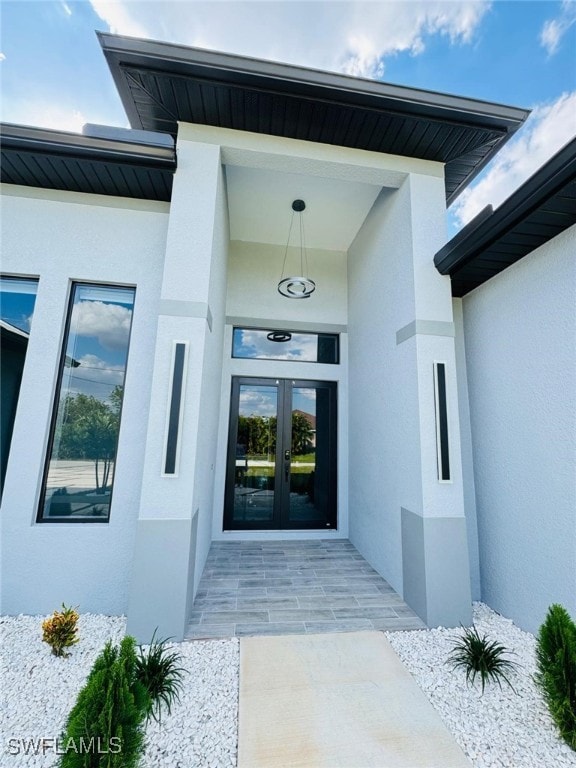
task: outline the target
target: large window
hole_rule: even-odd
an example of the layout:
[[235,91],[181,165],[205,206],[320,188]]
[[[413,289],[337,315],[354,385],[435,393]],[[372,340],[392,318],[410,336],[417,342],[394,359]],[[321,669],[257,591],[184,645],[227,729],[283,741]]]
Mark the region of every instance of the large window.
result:
[[265,329],[234,328],[233,335],[233,348],[232,357],[239,358],[282,360],[335,364],[339,363],[339,338],[337,334],[328,334]]
[[107,522],[109,518],[125,375],[135,291],[127,288],[81,284],[75,284],[72,291],[64,350],[60,366],[58,390],[38,521],[83,522]]
[[3,488],[22,376],[35,303],[37,288],[37,280],[12,277],[0,277],[0,371],[1,393],[0,428],[1,432],[0,455],[0,494]]

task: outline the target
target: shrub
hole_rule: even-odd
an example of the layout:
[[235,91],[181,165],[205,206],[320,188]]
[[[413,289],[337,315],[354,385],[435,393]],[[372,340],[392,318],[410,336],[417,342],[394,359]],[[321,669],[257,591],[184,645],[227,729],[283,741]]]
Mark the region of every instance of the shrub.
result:
[[507,673],[517,666],[514,661],[504,658],[504,654],[509,653],[505,647],[494,641],[489,641],[485,634],[481,637],[476,627],[464,628],[464,634],[455,645],[447,662],[454,668],[463,667],[466,671],[466,682],[474,684],[477,675],[481,680],[482,694],[484,693],[485,685],[488,680],[496,681],[500,687],[503,679],[514,690],[508,678]]
[[54,611],[52,616],[43,621],[42,625],[43,635],[42,640],[50,645],[52,649],[52,654],[59,657],[66,657],[70,655],[64,649],[70,647],[78,642],[77,627],[79,616],[77,612],[74,608],[68,608],[62,603],[62,611]]
[[576,750],[576,626],[565,609],[561,605],[555,604],[549,608],[546,618],[539,631],[536,650],[537,665],[536,682],[541,689],[552,717],[562,737],[571,748]]
[[166,647],[169,639],[155,640],[156,632],[154,632],[148,651],[144,651],[142,646],[139,647],[139,655],[136,660],[136,677],[142,684],[148,692],[150,703],[147,718],[153,717],[160,724],[162,708],[166,707],[168,714],[170,714],[173,703],[179,701],[182,690],[182,677],[186,670],[180,666],[181,660],[181,654],[176,651],[171,651]]
[[95,662],[85,685],[78,695],[77,701],[70,713],[62,739],[61,748],[63,752],[60,768],[136,768],[144,751],[144,720],[150,707],[149,697],[144,687],[135,676],[136,655],[134,638],[126,636],[119,647],[113,647],[110,640]]

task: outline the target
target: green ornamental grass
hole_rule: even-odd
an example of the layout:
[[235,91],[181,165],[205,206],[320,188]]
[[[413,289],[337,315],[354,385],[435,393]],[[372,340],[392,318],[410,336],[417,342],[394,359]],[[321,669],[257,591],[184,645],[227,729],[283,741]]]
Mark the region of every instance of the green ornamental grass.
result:
[[542,692],[551,715],[562,737],[571,748],[576,751],[576,626],[565,609],[560,605],[554,604],[549,609],[545,620],[539,631],[536,650],[537,668],[535,679]]
[[147,651],[140,646],[135,668],[136,677],[146,690],[149,697],[149,707],[147,711],[147,720],[151,717],[159,723],[161,722],[161,714],[164,707],[170,715],[172,705],[179,700],[182,689],[182,678],[185,672],[184,668],[180,666],[181,656],[179,652],[170,650],[167,646],[170,639],[156,640],[156,630]]
[[476,626],[470,628],[463,628],[464,632],[462,636],[455,645],[447,661],[454,668],[465,668],[467,683],[474,684],[476,677],[480,677],[482,693],[484,693],[486,682],[490,680],[497,683],[501,687],[502,679],[514,690],[507,674],[518,665],[513,661],[504,657],[508,652],[506,648],[495,641],[489,641],[486,635],[480,636]]

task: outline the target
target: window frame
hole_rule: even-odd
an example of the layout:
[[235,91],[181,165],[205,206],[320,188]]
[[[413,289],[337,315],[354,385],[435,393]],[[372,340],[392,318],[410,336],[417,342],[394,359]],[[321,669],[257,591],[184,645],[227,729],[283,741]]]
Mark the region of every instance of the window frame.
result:
[[115,288],[133,291],[134,297],[126,357],[126,365],[124,371],[124,383],[127,375],[130,353],[130,346],[137,291],[137,286],[123,283],[108,283],[101,281],[77,280],[70,280],[67,301],[66,318],[60,342],[60,351],[58,369],[52,401],[50,424],[45,450],[44,462],[35,522],[39,524],[97,524],[104,525],[110,522],[111,516],[116,464],[124,404],[124,395],[120,408],[118,434],[116,438],[114,466],[114,476],[110,493],[108,514],[105,518],[93,517],[44,517],[44,508],[46,500],[47,484],[56,429],[62,383],[64,376],[64,370],[72,316],[74,305],[74,294],[77,286],[84,286],[96,288]]
[[[232,325],[231,355],[231,359],[238,360],[251,360],[286,363],[298,363],[318,365],[340,365],[341,361],[341,352],[340,333],[334,332],[325,332],[312,330],[292,329],[283,327],[269,328],[264,328],[260,326],[246,326]],[[315,336],[329,336],[334,338],[336,342],[336,358],[334,362],[321,362],[317,360],[300,360],[280,358],[239,356],[234,354],[235,336],[235,331],[259,331],[266,334],[275,332]]]

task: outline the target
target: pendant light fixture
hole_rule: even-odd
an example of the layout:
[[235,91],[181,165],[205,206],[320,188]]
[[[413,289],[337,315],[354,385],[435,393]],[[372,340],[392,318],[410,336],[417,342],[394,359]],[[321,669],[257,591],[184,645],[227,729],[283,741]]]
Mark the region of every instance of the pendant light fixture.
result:
[[[298,199],[293,201],[292,206],[292,214],[284,258],[281,278],[278,284],[278,290],[280,294],[287,298],[294,299],[302,299],[309,298],[316,288],[315,282],[306,276],[308,269],[304,230],[303,213],[306,207],[305,201]],[[298,216],[298,223],[300,246],[300,273],[296,276],[284,277],[290,240],[296,213]]]

